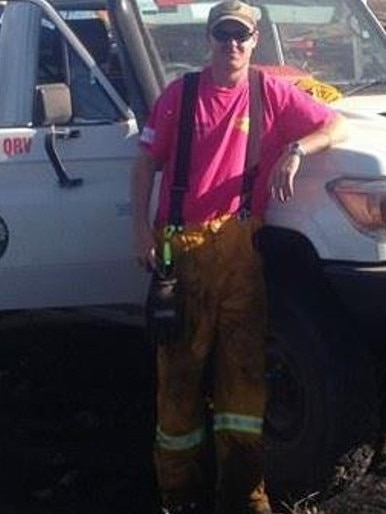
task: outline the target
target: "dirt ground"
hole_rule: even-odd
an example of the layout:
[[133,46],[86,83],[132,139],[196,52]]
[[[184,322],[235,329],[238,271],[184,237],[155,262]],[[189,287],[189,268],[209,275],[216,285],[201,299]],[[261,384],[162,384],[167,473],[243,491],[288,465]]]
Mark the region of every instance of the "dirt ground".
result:
[[386,514],[386,459],[379,454],[376,450],[378,443],[364,445],[354,449],[343,456],[337,464],[336,469],[329,483],[324,491],[301,498],[291,505],[284,506],[284,510],[279,508],[280,511],[295,514]]
[[153,383],[152,352],[145,344],[140,332],[123,326],[109,326],[104,324],[60,323],[40,325],[31,322],[19,327],[1,331],[0,360],[0,514],[87,514],[154,513],[155,492],[151,450],[153,424]]
[[[28,319],[0,331],[0,514],[152,514],[157,512],[157,499],[151,450],[154,426],[154,351],[146,344],[142,332],[123,325],[59,321],[41,324]],[[306,498],[278,499],[276,511],[285,514],[386,514],[386,460],[376,457],[373,445],[363,445],[342,458],[326,490]]]

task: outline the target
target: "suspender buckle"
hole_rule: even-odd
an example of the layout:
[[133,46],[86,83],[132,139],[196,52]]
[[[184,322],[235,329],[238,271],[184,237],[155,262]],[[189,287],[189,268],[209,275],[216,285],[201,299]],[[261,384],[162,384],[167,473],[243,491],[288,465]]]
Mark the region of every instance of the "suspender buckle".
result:
[[237,218],[239,222],[244,222],[251,218],[251,210],[248,208],[244,207],[242,208],[241,208],[237,214]]

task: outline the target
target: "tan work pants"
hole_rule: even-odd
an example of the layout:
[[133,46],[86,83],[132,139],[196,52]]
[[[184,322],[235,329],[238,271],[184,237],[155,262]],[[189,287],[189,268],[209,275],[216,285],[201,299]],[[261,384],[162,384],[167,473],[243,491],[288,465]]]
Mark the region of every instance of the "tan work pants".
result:
[[[261,433],[265,401],[264,368],[264,347],[266,332],[266,301],[261,259],[252,245],[252,235],[261,225],[261,221],[254,219],[239,221],[235,218],[223,218],[199,227],[190,227],[172,237],[173,255],[184,291],[185,331],[180,340],[158,348],[158,423],[156,453],[158,480],[166,505],[183,504],[204,500],[215,494],[210,489],[208,470],[213,469],[208,462],[209,441],[214,440],[214,453],[216,480],[216,513],[221,514],[241,514],[245,512],[260,512],[254,505],[264,500],[259,493],[262,477]],[[207,435],[208,424],[206,414],[209,397],[210,402],[212,438]]]

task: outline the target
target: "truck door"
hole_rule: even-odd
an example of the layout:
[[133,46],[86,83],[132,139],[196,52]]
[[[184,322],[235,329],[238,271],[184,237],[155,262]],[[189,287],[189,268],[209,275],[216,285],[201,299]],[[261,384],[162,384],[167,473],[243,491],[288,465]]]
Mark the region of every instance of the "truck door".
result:
[[[88,56],[72,35],[50,12],[28,2],[19,2],[7,6],[2,21],[2,40],[0,50],[0,73],[2,77],[0,89],[0,227],[5,241],[0,263],[0,309],[82,305],[125,304],[136,309],[143,304],[147,278],[137,266],[131,252],[131,209],[129,190],[131,166],[137,151],[138,128],[133,112],[124,100],[124,86],[107,18],[99,11],[61,12],[93,57]],[[56,128],[55,148],[70,185],[62,185],[47,145],[53,127],[45,126],[37,111],[36,91],[45,84],[66,84],[71,92],[72,115],[68,122]]]

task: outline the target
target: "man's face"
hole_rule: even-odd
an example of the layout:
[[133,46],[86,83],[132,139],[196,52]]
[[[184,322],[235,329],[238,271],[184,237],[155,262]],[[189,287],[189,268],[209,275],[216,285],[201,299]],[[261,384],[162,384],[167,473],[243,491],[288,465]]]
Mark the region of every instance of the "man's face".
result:
[[257,44],[258,39],[258,35],[257,31],[248,29],[245,25],[233,20],[227,20],[217,24],[208,35],[212,56],[212,65],[220,67],[230,72],[237,71],[249,65],[252,53]]

